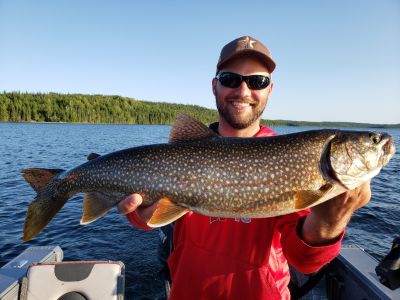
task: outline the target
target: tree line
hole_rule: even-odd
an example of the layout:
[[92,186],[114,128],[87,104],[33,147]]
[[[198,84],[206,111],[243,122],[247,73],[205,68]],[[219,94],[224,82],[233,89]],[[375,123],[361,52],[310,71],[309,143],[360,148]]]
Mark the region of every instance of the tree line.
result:
[[[9,92],[4,91],[0,96],[0,122],[57,122],[80,123],[102,123],[125,124],[173,124],[178,113],[186,113],[194,117],[205,124],[209,124],[218,120],[218,114],[216,110],[194,105],[141,101],[131,98],[114,95],[96,95],[74,94],[44,93],[31,93]],[[361,123],[310,122],[279,120],[262,120],[262,124],[269,126],[307,126],[330,127],[400,127],[400,124],[392,125],[369,124]]]
[[217,111],[193,105],[174,104],[140,101],[130,98],[112,95],[111,96],[99,95],[45,93],[33,93],[3,92],[0,96],[0,122],[54,122],[87,123],[142,124],[172,124],[178,112],[183,112],[192,115],[205,123],[209,123],[217,119]]

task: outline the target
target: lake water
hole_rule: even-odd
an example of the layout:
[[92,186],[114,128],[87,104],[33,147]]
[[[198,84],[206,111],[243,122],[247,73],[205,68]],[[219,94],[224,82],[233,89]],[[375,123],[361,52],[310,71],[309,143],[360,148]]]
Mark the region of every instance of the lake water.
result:
[[[54,124],[0,123],[0,267],[13,258],[29,246],[60,245],[64,252],[64,260],[120,260],[125,263],[127,279],[126,286],[126,295],[128,299],[156,299],[161,297],[164,285],[158,278],[160,266],[157,260],[158,231],[140,231],[129,225],[125,218],[114,210],[98,221],[85,226],[80,225],[82,194],[76,196],[70,200],[45,229],[31,241],[22,244],[21,239],[24,219],[27,208],[35,194],[19,173],[24,169],[30,167],[59,168],[68,169],[84,162],[91,151],[102,154],[139,145],[168,142],[170,126]],[[344,244],[357,244],[378,259],[386,254],[394,237],[400,234],[400,157],[397,153],[388,166],[372,181],[372,198],[369,204],[354,215],[347,230]],[[273,127],[280,134],[313,129],[308,127]],[[385,130],[395,138],[396,149],[400,149],[400,129],[389,129]]]

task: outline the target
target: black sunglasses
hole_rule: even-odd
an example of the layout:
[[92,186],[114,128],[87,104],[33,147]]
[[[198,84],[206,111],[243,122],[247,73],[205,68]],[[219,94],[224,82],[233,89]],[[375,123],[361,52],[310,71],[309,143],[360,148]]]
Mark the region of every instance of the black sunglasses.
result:
[[244,80],[245,81],[249,89],[256,90],[258,90],[266,88],[270,83],[270,78],[266,76],[260,75],[256,75],[242,76],[242,75],[230,72],[222,72],[218,74],[217,74],[215,78],[224,86],[230,88],[238,88],[241,84]]

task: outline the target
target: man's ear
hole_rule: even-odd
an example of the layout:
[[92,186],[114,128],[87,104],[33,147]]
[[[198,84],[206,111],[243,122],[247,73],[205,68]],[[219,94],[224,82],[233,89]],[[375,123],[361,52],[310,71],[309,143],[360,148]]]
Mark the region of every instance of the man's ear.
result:
[[271,82],[269,86],[270,90],[270,94],[272,91],[274,86],[274,82]]
[[212,89],[214,96],[216,95],[216,91],[217,79],[215,78],[213,78],[212,83]]

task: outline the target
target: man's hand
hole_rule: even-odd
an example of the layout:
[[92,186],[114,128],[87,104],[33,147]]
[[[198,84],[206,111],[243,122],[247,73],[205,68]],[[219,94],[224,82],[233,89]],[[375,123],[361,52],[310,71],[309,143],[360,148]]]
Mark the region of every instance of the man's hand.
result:
[[137,210],[137,212],[143,221],[146,223],[148,222],[156,209],[158,204],[158,201],[153,204],[149,206],[144,207],[140,207],[143,201],[143,197],[139,194],[133,194],[118,203],[117,208],[119,213],[125,215]]
[[318,246],[328,244],[334,242],[341,234],[344,230],[354,212],[368,203],[371,197],[370,181],[369,181],[354,189],[341,194],[330,200],[311,208],[311,212],[305,219],[301,232],[302,239],[309,245]]

